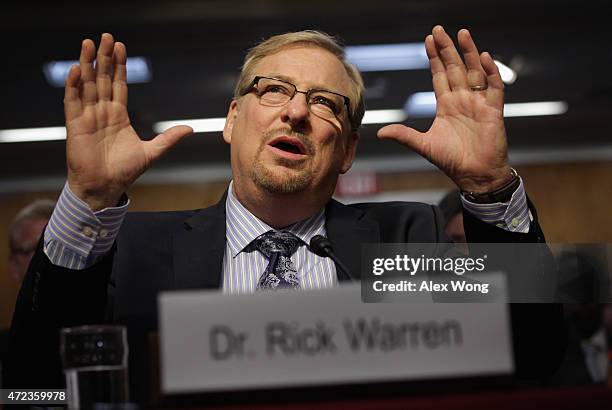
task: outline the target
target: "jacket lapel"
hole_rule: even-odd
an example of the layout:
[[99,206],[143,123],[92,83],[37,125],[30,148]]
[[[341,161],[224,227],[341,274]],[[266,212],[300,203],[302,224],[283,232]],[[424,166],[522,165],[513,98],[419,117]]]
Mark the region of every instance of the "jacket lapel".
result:
[[[365,243],[376,243],[380,242],[380,233],[378,223],[366,217],[364,212],[358,209],[344,205],[332,199],[326,208],[326,229],[327,235],[333,246],[336,255],[348,268],[352,277],[361,278],[361,246]],[[339,280],[346,280],[342,275],[338,275]]]
[[[225,205],[226,194],[222,199],[215,205],[199,212],[185,221],[183,229],[173,235],[173,241],[175,284],[175,289],[179,290],[204,288],[211,289],[217,289],[221,288],[226,235]],[[326,227],[327,235],[333,246],[336,255],[348,268],[352,276],[356,278],[361,278],[361,246],[365,243],[378,243],[380,239],[379,227],[376,222],[366,217],[363,211],[331,200],[326,209]],[[345,279],[342,275],[338,275],[340,281]]]
[[225,212],[226,193],[222,199],[215,205],[199,212],[185,221],[182,230],[175,233],[173,237],[173,259],[175,277],[174,282],[176,290],[210,288],[217,289],[221,287],[223,260],[225,248],[226,229]]

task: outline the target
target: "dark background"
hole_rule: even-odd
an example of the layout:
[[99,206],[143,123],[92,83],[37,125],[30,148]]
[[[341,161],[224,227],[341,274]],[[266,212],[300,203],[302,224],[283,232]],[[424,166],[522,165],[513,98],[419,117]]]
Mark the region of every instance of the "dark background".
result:
[[[470,29],[481,51],[486,50],[518,72],[517,82],[507,86],[506,102],[520,102],[564,100],[570,105],[565,115],[506,119],[511,153],[526,150],[537,155],[562,150],[569,156],[584,151],[609,157],[612,113],[612,28],[609,22],[608,1],[456,1],[450,0],[416,1],[373,0],[337,1],[163,1],[125,1],[90,2],[86,4],[51,2],[42,3],[16,2],[3,6],[0,28],[2,43],[0,129],[63,126],[62,89],[48,85],[42,71],[43,63],[53,60],[77,59],[82,38],[92,38],[97,43],[102,32],[108,31],[127,45],[128,55],[149,57],[153,74],[152,83],[130,85],[130,107],[132,121],[144,139],[152,136],[151,124],[157,121],[187,118],[221,117],[225,115],[242,59],[247,49],[259,40],[272,34],[309,28],[320,29],[339,36],[349,45],[422,41],[435,24],[443,24],[451,34],[464,27]],[[13,187],[12,181],[65,176],[64,141],[45,142],[0,144],[0,188]],[[432,89],[429,70],[365,73],[364,77],[369,90],[377,89],[383,93],[368,93],[366,104],[369,109],[394,109],[402,107],[409,94]],[[176,166],[228,167],[229,149],[217,133],[200,133],[182,142],[154,168],[162,173]],[[380,125],[364,125],[358,158],[383,162],[387,157],[414,156],[390,142],[376,141],[375,134]],[[432,119],[419,119],[406,122],[421,130],[426,130]]]

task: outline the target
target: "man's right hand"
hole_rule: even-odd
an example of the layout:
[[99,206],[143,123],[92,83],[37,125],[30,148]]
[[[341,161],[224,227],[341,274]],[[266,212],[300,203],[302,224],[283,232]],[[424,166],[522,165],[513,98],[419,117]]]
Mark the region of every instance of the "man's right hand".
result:
[[[126,77],[126,64],[127,58],[125,46],[122,42],[114,42],[112,35],[104,33],[96,57],[96,49],[92,40],[84,40],[82,44],[79,64],[72,67],[67,77],[65,87],[64,107],[67,133],[67,154],[68,182],[71,191],[88,205],[94,211],[109,207],[116,206],[121,196],[138,177],[158,158],[181,139],[194,131],[189,126],[175,126],[165,131],[149,141],[142,141],[130,124],[127,108],[128,93]],[[94,56],[97,60],[94,69]]]

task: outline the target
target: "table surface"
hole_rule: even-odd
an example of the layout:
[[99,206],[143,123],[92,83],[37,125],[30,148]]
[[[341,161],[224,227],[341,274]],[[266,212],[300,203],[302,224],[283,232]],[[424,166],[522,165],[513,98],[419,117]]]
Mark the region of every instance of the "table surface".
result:
[[412,409],[425,410],[505,410],[553,409],[557,410],[574,409],[601,409],[612,410],[612,388],[603,385],[574,388],[557,388],[490,391],[478,393],[403,397],[367,399],[339,399],[304,403],[300,401],[270,404],[256,404],[200,406],[186,407],[189,409],[230,410],[331,410],[341,409],[364,410],[376,409],[387,410]]

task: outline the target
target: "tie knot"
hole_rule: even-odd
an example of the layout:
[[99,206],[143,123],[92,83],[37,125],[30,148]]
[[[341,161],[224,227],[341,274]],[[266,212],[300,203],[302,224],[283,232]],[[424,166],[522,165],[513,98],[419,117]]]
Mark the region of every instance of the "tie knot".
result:
[[253,248],[258,250],[269,259],[271,254],[276,252],[283,256],[289,257],[303,244],[302,240],[292,233],[287,231],[273,231],[271,230],[254,239],[250,246]]

